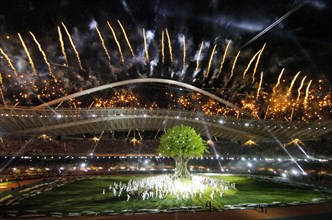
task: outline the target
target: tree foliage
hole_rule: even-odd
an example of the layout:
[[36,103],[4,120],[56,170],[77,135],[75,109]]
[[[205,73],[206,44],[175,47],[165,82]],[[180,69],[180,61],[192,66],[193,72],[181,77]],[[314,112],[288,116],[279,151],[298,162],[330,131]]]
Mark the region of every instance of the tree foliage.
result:
[[201,137],[192,127],[186,126],[180,125],[182,126],[176,126],[167,130],[167,131],[160,139],[160,144],[158,148],[159,153],[164,156],[168,156],[176,158],[176,157],[183,156],[187,158],[194,156],[200,156],[207,151],[206,143]]

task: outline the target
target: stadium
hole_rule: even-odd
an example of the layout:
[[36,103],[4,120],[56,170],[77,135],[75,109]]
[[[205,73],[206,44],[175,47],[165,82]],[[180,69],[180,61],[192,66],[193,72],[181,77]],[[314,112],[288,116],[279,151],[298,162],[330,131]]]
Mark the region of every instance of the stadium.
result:
[[[221,17],[215,25],[223,27],[222,31],[233,30],[226,35],[211,29],[203,11],[199,24],[171,14],[165,17],[165,9],[177,5],[176,10],[197,10],[201,7],[216,8],[216,2],[189,4],[173,1],[169,3],[144,1],[137,11],[130,9],[137,5],[131,1],[120,1],[109,5],[103,2],[94,6],[88,4],[81,8],[74,3],[53,3],[52,7],[58,8],[56,22],[48,20],[46,14],[41,21],[33,17],[28,10],[16,19],[3,12],[14,25],[4,27],[0,43],[0,209],[2,218],[28,217],[32,218],[65,217],[83,217],[118,218],[125,216],[129,219],[166,218],[202,219],[209,216],[229,218],[234,213],[234,219],[252,218],[257,219],[309,215],[319,218],[329,218],[332,196],[331,182],[332,118],[330,67],[319,64],[321,51],[312,51],[312,68],[304,63],[297,54],[286,54],[287,49],[294,45],[286,38],[282,49],[274,45],[280,41],[276,36],[265,37],[273,27],[282,33],[280,25],[290,19],[289,25],[294,29],[298,24],[291,14],[325,9],[326,2],[291,1],[291,6],[280,3],[277,8],[283,8],[280,18],[254,35],[241,32],[235,23],[223,23]],[[175,126],[189,126],[205,141],[207,150],[203,154],[190,156],[187,167],[192,176],[191,183],[170,178],[178,163],[169,155],[163,155],[159,149],[161,138]],[[69,16],[66,10],[78,8],[90,14],[82,22],[74,24],[78,15]],[[100,13],[104,7],[116,6],[112,15]],[[146,20],[140,13],[154,13],[155,21]],[[182,27],[172,24],[178,19],[188,22]],[[35,4],[32,8],[45,9],[46,5]],[[229,12],[219,8],[214,15]],[[25,19],[35,22],[18,24]],[[199,33],[199,26],[204,27],[205,33]],[[309,213],[300,213],[300,208],[307,209]],[[3,5],[15,14],[16,9]],[[89,6],[96,9],[99,13],[89,11]],[[313,68],[321,74],[311,74]],[[289,208],[289,214],[279,214]],[[28,3],[19,3],[20,8]],[[295,56],[294,62],[287,61]]]

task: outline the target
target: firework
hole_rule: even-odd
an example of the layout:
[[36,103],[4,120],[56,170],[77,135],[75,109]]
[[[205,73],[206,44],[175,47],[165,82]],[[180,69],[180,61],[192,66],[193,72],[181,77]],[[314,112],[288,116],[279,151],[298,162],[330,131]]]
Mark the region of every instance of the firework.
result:
[[243,73],[243,81],[245,78],[246,74],[248,71],[252,63],[255,59],[260,53],[262,51],[258,51],[251,59],[248,64],[246,68]]
[[309,91],[311,83],[312,83],[312,80],[310,80],[307,86],[306,91],[306,95],[303,102],[304,109],[307,109],[307,104],[309,95]]
[[149,60],[149,56],[147,44],[146,39],[145,30],[143,27],[143,32],[144,44],[145,54],[147,63],[151,62]]
[[63,22],[61,22],[62,25],[67,35],[73,49],[76,55],[80,69],[83,70],[84,70],[82,66],[81,60],[79,54],[73,41],[69,32],[67,28]]
[[224,52],[221,63],[220,64],[219,72],[217,76],[218,79],[220,75],[221,74],[224,63],[227,53],[228,49],[230,45],[231,41],[229,41]]
[[259,94],[259,93],[261,89],[263,78],[263,72],[261,72],[260,80],[257,91],[256,100],[258,100]]
[[68,61],[67,56],[65,50],[65,48],[62,35],[60,26],[58,26],[58,30],[59,40],[61,48],[62,53],[64,57],[65,62],[64,66],[68,66]]
[[27,56],[33,72],[37,77],[37,72],[33,61],[31,57],[27,47],[23,39],[20,34],[19,32],[18,34],[19,38],[25,51]]
[[166,27],[165,32],[166,30],[166,35],[168,42],[169,51],[170,57],[171,62],[173,62],[173,58],[172,49],[171,41],[168,30]]
[[162,31],[162,35],[161,46],[162,60],[163,65],[165,61],[165,57],[164,44],[164,31]]
[[200,47],[197,58],[196,63],[196,67],[194,73],[198,71],[199,66],[200,58],[204,43],[204,41],[202,41]]
[[109,22],[107,20],[107,23],[112,33],[114,39],[117,45],[121,58],[121,61],[123,65],[124,63],[124,57],[122,51],[121,46],[117,38],[114,30]]
[[307,76],[305,76],[302,80],[300,85],[297,91],[298,91],[298,95],[296,101],[297,103],[299,99],[300,99],[301,91],[302,88],[305,80]]
[[264,49],[266,45],[266,43],[265,43],[260,51],[260,52],[256,61],[253,73],[252,74],[252,83],[254,83],[255,79],[255,75],[259,62]]
[[0,51],[1,53],[5,58],[6,59],[9,66],[13,71],[14,74],[17,78],[18,76],[18,75],[17,71],[12,62],[12,61],[5,52],[4,52],[2,48],[0,48]]
[[237,61],[241,51],[238,51],[237,55],[235,57],[232,65],[231,72],[229,78],[228,82],[229,81],[230,81],[233,76],[234,72],[234,67],[235,69],[236,63]]
[[208,77],[210,71],[211,65],[215,51],[215,50],[217,46],[217,44],[215,44],[211,53],[207,69],[205,76],[207,79]]
[[105,45],[105,43],[101,33],[99,30],[97,24],[95,28],[95,29],[98,35],[101,42],[103,48],[108,59],[109,65],[111,62],[111,58],[107,49]]
[[278,77],[278,79],[276,85],[273,87],[272,92],[273,90],[273,95],[276,94],[276,90],[280,84],[280,81],[282,76],[285,69],[286,68],[283,68],[280,73]]
[[118,23],[123,33],[127,44],[129,48],[132,55],[133,59],[135,59],[135,55],[129,40],[127,36],[126,32],[123,26],[119,20],[117,20]]
[[294,77],[292,81],[291,82],[290,86],[286,94],[286,97],[287,99],[290,95],[295,82],[301,71],[299,71]]
[[29,32],[31,36],[32,36],[34,41],[38,47],[38,48],[42,55],[46,64],[47,64],[50,76],[56,81],[54,74],[53,74],[51,66],[44,51],[43,50],[40,44],[33,33],[31,32]]

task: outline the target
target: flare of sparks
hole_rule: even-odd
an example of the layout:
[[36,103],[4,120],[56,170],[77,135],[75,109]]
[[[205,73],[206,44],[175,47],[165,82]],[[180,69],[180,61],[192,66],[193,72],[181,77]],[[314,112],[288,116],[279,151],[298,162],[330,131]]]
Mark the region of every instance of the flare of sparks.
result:
[[111,58],[107,49],[102,35],[99,29],[98,28],[97,24],[95,28],[95,29],[98,35],[101,42],[103,48],[108,59],[109,65],[111,62]]
[[107,21],[108,26],[110,29],[112,33],[114,39],[118,48],[121,58],[121,61],[123,65],[124,63],[124,57],[123,55],[121,46],[118,40],[115,32],[110,23]]
[[32,36],[34,41],[38,47],[38,48],[42,55],[46,64],[47,64],[50,76],[56,81],[54,74],[53,74],[51,66],[44,51],[43,50],[40,44],[33,33],[31,32],[29,32],[31,36]]
[[287,92],[286,97],[287,98],[290,96],[292,89],[297,78],[301,72],[299,71],[294,77],[292,81],[291,82],[290,86]]
[[248,64],[246,68],[243,73],[243,77],[242,77],[244,81],[247,72],[248,72],[249,69],[251,65],[256,58],[260,53],[262,51],[258,51],[251,59]]
[[76,55],[80,69],[83,70],[84,70],[81,62],[80,56],[73,41],[71,36],[67,28],[63,22],[61,22],[62,25],[67,35],[73,49]]
[[161,47],[162,60],[162,64],[164,64],[165,60],[165,56],[164,41],[164,29],[162,32]]
[[165,30],[168,43],[169,50],[170,60],[172,62],[173,62],[173,58],[172,47],[170,36],[167,27]]
[[202,51],[204,43],[204,41],[202,41],[200,47],[197,58],[196,63],[196,67],[194,72],[197,72],[199,68],[200,58]]
[[129,40],[127,36],[126,32],[123,26],[119,20],[117,20],[118,23],[123,33],[127,44],[129,48],[132,55],[133,59],[135,59],[135,55]]
[[32,59],[28,49],[23,39],[20,34],[19,32],[18,35],[21,42],[27,56],[33,72],[35,76],[37,76],[37,72],[34,64],[33,59]]
[[182,36],[183,48],[183,69],[186,69],[186,44],[185,35]]
[[261,72],[260,81],[258,87],[256,96],[256,100],[258,100],[259,94],[261,89],[263,78],[263,72]]
[[257,145],[257,143],[256,142],[252,140],[249,140],[245,142],[244,145],[247,146]]
[[216,47],[217,47],[217,44],[215,44],[211,53],[207,69],[205,76],[207,78],[208,78],[211,66],[212,61],[214,56]]
[[303,104],[305,110],[306,108],[307,110],[307,105],[308,101],[309,93],[310,86],[312,82],[312,80],[310,80],[307,86],[306,91],[306,96],[305,96]]
[[241,51],[238,51],[237,55],[235,57],[232,65],[231,72],[229,78],[228,82],[229,81],[230,81],[234,74],[234,70],[239,56]]
[[301,90],[304,84],[304,82],[307,76],[305,76],[302,80],[300,85],[297,91],[298,91],[298,95],[296,101],[296,103],[299,101],[301,93]]
[[9,57],[3,50],[1,47],[0,50],[1,53],[5,58],[6,59],[9,66],[13,71],[14,74],[17,78],[18,76],[18,74],[16,69],[13,64],[11,59]]
[[286,68],[283,68],[280,73],[278,77],[277,83],[276,84],[273,88],[272,91],[274,92],[272,93],[273,95],[276,94],[276,91],[279,85],[280,85],[280,81],[285,69]]
[[225,60],[227,54],[231,41],[232,40],[228,41],[228,43],[226,47],[223,55],[222,60],[220,64],[219,72],[217,77],[218,79],[220,75],[222,71],[222,70]]
[[150,62],[149,57],[148,48],[146,38],[145,30],[143,27],[143,35],[144,43],[145,55],[147,63],[149,63]]
[[60,26],[58,26],[58,30],[59,40],[61,48],[61,49],[65,62],[64,66],[68,66],[68,60],[67,55],[66,53],[64,44],[61,30]]
[[252,75],[252,82],[253,84],[255,80],[255,76],[259,62],[262,54],[266,45],[266,44],[265,42],[261,50],[260,51],[260,52],[256,61],[254,69]]

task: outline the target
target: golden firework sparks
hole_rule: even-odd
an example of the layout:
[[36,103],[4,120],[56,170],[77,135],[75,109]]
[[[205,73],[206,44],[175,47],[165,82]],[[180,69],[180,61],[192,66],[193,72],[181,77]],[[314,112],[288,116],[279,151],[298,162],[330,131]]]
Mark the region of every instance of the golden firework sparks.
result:
[[69,32],[67,28],[63,22],[61,22],[62,25],[67,35],[73,49],[76,55],[80,69],[83,70],[84,70],[82,66],[81,60],[79,54],[73,41]]
[[230,77],[229,75],[229,80],[227,81],[230,81],[233,76],[234,72],[234,71],[236,64],[237,61],[241,51],[238,51],[238,52],[234,59],[231,70]]
[[107,21],[107,23],[112,33],[114,39],[117,45],[120,55],[122,64],[124,64],[124,57],[123,55],[121,46],[118,40],[115,32],[110,23]]
[[173,62],[173,58],[172,49],[171,41],[168,30],[169,29],[165,28],[167,40],[168,40],[168,44],[170,57],[171,62]]
[[143,27],[143,36],[144,42],[145,54],[147,63],[151,62],[149,60],[149,56],[147,44],[145,32],[145,30]]
[[98,35],[101,42],[103,48],[108,59],[109,65],[111,62],[111,58],[107,49],[105,45],[105,43],[102,35],[99,29],[98,30],[98,26],[96,24],[95,29]]
[[162,31],[162,38],[161,42],[162,40],[161,47],[162,58],[162,62],[164,65],[165,58],[164,43],[164,31]]
[[19,32],[18,34],[19,38],[25,51],[27,56],[33,72],[35,76],[36,75],[37,77],[37,72],[33,61],[31,57],[27,47],[23,39],[20,34]]
[[308,101],[309,93],[310,86],[312,82],[312,80],[310,80],[307,86],[306,91],[306,96],[305,96],[303,104],[305,110],[306,108],[307,110],[307,105]]
[[129,48],[132,55],[133,59],[135,59],[135,55],[129,40],[127,36],[126,32],[123,26],[119,20],[117,20],[118,23],[123,33],[127,44]]
[[55,78],[54,74],[53,74],[51,66],[44,51],[43,50],[40,44],[33,33],[31,32],[29,32],[31,36],[32,36],[34,41],[38,47],[38,48],[41,53],[46,64],[47,64],[50,76],[54,79],[55,83],[57,80]]
[[288,98],[290,95],[295,82],[297,78],[301,72],[300,70],[294,77],[292,81],[291,82],[290,86],[286,94],[286,98]]
[[279,85],[280,85],[280,81],[282,76],[285,69],[286,68],[283,68],[280,73],[278,77],[277,83],[273,88],[273,95],[276,94],[276,90]]
[[211,66],[211,65],[215,51],[215,50],[217,46],[217,44],[215,44],[211,53],[207,69],[205,76],[207,78],[209,74]]
[[231,42],[231,40],[229,40],[224,52],[221,63],[220,64],[219,72],[217,76],[218,79],[220,75],[221,74],[225,59]]
[[266,43],[264,43],[263,47],[261,48],[263,49],[261,49],[255,64],[254,70],[252,74],[252,82],[253,84],[255,80],[255,76],[258,65],[262,54],[266,45]]
[[204,43],[204,41],[202,41],[200,47],[198,54],[198,56],[196,62],[196,67],[194,72],[197,72],[199,67],[200,58]]
[[186,44],[185,35],[182,36],[183,46],[183,69],[187,68],[186,67]]
[[297,103],[299,101],[301,93],[301,90],[303,86],[305,80],[307,76],[305,76],[302,80],[300,85],[297,91],[298,91],[298,95],[296,101]]
[[1,53],[5,58],[6,59],[9,66],[13,71],[14,74],[17,78],[18,76],[18,74],[16,69],[13,64],[11,59],[9,57],[3,50],[1,47],[0,50]]
[[258,100],[259,94],[261,89],[263,78],[263,71],[261,72],[260,81],[258,87],[256,96],[256,100]]
[[243,79],[245,79],[246,74],[248,71],[252,63],[259,54],[261,51],[258,51],[251,59],[248,64],[246,68],[243,73]]
[[65,48],[62,35],[60,26],[58,26],[58,30],[59,40],[61,48],[62,53],[64,57],[65,62],[64,66],[68,66],[68,61],[67,56],[65,50]]

